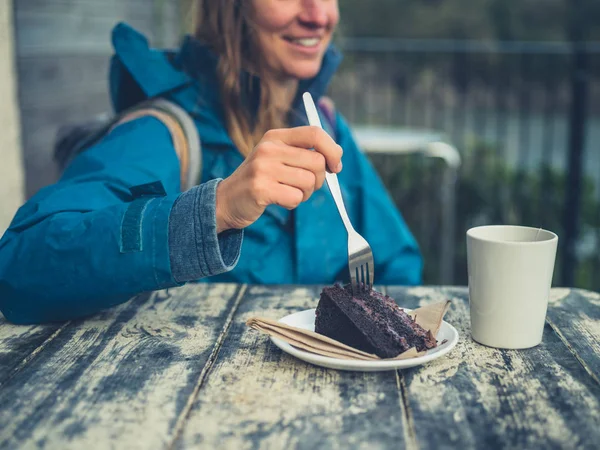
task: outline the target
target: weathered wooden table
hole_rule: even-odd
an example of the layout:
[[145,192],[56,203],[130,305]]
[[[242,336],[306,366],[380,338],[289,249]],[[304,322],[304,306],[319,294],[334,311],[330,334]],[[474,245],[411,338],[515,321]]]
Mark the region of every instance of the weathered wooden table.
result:
[[340,372],[308,365],[281,352],[266,337],[246,328],[245,322],[252,314],[275,318],[316,305],[319,287],[273,287],[199,284],[141,296],[123,305],[83,321],[43,326],[14,326],[0,320],[0,448],[144,448],[268,449],[359,448],[487,449],[492,448],[600,448],[600,295],[579,290],[553,290],[542,346],[524,351],[506,351],[483,347],[470,340],[467,295],[465,288],[386,288],[401,305],[411,307],[450,297],[454,303],[445,319],[456,326],[462,336],[457,347],[446,357],[421,367],[399,372],[364,373]]

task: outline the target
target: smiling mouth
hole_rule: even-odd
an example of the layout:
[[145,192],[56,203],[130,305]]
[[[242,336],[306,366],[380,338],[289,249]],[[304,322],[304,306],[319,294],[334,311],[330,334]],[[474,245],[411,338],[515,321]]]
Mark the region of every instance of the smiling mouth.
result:
[[321,42],[321,38],[319,37],[305,38],[295,38],[285,37],[285,40],[296,45],[307,48],[311,48],[315,47]]

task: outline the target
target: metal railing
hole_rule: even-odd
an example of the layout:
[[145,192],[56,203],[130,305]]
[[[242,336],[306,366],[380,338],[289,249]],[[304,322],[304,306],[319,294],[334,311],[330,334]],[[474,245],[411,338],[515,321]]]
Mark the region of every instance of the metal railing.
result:
[[[559,233],[560,243],[555,283],[600,289],[600,273],[600,90],[600,43],[522,42],[482,42],[478,41],[369,39],[344,39],[340,44],[346,57],[330,89],[337,106],[355,126],[405,130],[430,130],[446,135],[445,141],[459,150],[464,163],[459,172],[457,185],[455,251],[452,257],[455,267],[453,282],[466,283],[466,256],[463,249],[465,228],[483,223],[516,223],[547,228]],[[444,175],[426,172],[437,170],[428,163],[407,162],[406,158],[382,159],[373,154],[373,159],[424,250],[426,263],[440,260],[448,247],[431,241],[439,238],[423,220],[444,221],[438,210],[448,207],[434,189]],[[440,270],[429,272],[427,283],[448,282]],[[397,177],[412,178],[418,189],[400,181]],[[419,177],[418,173],[433,185],[427,187]]]
[[439,185],[440,203],[440,254],[438,260],[439,284],[450,285],[454,279],[454,268],[456,217],[456,182],[461,163],[461,156],[457,149],[445,141],[445,137],[441,134],[424,131],[367,127],[354,127],[354,132],[358,145],[372,156],[403,156],[422,155],[429,158],[439,158],[445,165]]

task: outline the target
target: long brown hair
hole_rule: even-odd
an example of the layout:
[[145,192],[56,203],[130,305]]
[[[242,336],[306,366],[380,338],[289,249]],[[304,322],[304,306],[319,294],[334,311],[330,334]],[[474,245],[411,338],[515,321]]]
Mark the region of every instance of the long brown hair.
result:
[[[264,133],[270,129],[284,127],[286,123],[286,112],[277,109],[271,99],[271,85],[265,73],[260,72],[262,65],[259,59],[260,52],[256,52],[251,20],[252,8],[252,0],[196,0],[193,15],[195,19],[194,30],[195,37],[209,45],[219,57],[217,69],[225,118],[229,135],[241,153],[247,156]],[[244,68],[259,77],[261,97],[257,118],[251,118],[248,111],[242,103],[242,90],[249,87],[243,86],[240,75]]]

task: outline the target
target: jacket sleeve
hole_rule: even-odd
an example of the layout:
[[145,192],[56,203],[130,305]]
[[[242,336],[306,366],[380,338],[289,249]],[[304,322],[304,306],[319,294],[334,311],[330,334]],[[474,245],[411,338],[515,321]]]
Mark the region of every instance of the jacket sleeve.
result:
[[21,207],[0,242],[0,309],[9,321],[22,324],[66,320],[84,316],[125,301],[140,292],[165,288],[232,269],[239,256],[242,234],[239,230],[217,235],[214,213],[217,180],[197,186],[182,194],[179,186],[179,164],[167,128],[156,118],[143,118],[120,126],[98,143],[75,158],[59,182],[43,189]]
[[351,191],[358,193],[352,196],[355,228],[369,243],[373,252],[375,264],[375,280],[376,284],[417,285],[421,283],[423,261],[417,243],[367,156],[360,151],[344,118],[337,113],[337,131],[338,143],[344,150],[344,168]]

